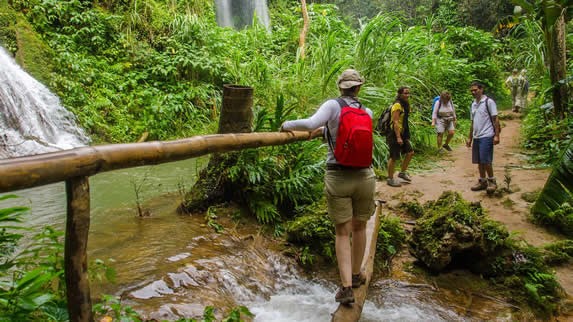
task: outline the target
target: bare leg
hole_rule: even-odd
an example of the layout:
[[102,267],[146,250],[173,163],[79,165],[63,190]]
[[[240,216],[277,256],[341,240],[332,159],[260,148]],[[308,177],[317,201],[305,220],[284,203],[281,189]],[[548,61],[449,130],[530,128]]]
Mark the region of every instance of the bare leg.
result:
[[443,133],[438,133],[437,136],[437,146],[439,150],[442,146],[442,143]]
[[486,177],[486,164],[480,164],[482,163],[478,164],[478,169],[480,177],[480,178],[485,179]]
[[455,131],[451,130],[453,131],[449,131],[447,136],[446,139],[446,143],[444,144],[449,145],[450,142],[454,135]]
[[[482,165],[484,166],[484,170],[487,174],[489,179],[493,177],[493,168],[492,164],[486,164]],[[485,176],[485,173],[484,174]]]
[[403,161],[402,160],[401,171],[404,172],[408,169],[408,167],[410,162],[414,154],[413,150],[412,152],[407,153]]
[[352,230],[352,222],[350,220],[342,224],[336,224],[335,229],[336,233],[335,242],[335,248],[339,271],[340,276],[343,287],[350,287],[352,284],[351,276],[352,272],[351,252],[350,239],[350,234]]
[[365,251],[366,239],[366,222],[358,220],[353,218],[352,221],[352,274],[356,275],[360,273],[362,261],[364,256]]
[[391,158],[388,161],[387,171],[388,173],[388,178],[391,179],[394,177],[395,164],[395,160]]

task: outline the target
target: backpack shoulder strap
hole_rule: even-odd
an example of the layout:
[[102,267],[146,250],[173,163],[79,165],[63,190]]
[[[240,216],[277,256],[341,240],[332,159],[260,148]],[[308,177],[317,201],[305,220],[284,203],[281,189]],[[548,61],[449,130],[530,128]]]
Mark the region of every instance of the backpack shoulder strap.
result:
[[488,103],[489,97],[486,97],[485,104],[487,113],[488,113],[491,123],[492,123],[492,125],[493,129],[494,127],[494,133],[495,131],[495,123],[494,123],[492,115],[490,111]]

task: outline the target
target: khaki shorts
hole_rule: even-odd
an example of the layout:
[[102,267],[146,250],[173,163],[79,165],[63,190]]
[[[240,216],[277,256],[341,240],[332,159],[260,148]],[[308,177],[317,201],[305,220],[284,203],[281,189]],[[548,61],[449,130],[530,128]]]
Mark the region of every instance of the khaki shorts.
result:
[[456,128],[454,126],[454,122],[453,118],[438,118],[435,125],[437,134],[438,133],[443,133],[446,131],[452,131]]
[[353,217],[361,221],[368,221],[375,209],[375,205],[374,201],[376,180],[372,168],[367,168],[356,170],[327,170],[324,178],[325,186],[325,192],[327,200],[328,214],[335,224],[341,224],[350,221]]

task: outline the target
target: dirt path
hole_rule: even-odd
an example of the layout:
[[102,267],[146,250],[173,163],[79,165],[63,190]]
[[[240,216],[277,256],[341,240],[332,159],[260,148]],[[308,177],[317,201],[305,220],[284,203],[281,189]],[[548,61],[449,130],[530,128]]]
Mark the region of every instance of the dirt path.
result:
[[[537,191],[542,188],[550,172],[549,170],[528,169],[525,158],[519,145],[520,135],[520,119],[516,119],[502,121],[504,125],[501,136],[501,143],[494,148],[494,174],[497,179],[498,187],[505,186],[504,177],[507,173],[511,178],[510,187],[513,192],[502,197],[488,197],[484,191],[472,192],[469,187],[475,184],[478,176],[477,166],[471,163],[471,150],[462,144],[453,147],[453,151],[445,153],[443,158],[432,171],[412,172],[413,182],[398,188],[389,187],[385,182],[379,182],[377,187],[380,198],[388,201],[389,205],[395,205],[402,200],[411,200],[415,199],[422,203],[428,200],[435,200],[446,190],[452,190],[460,192],[467,201],[480,201],[483,207],[487,209],[491,218],[505,224],[510,232],[516,232],[531,245],[538,246],[553,242],[563,237],[553,235],[546,230],[531,223],[527,218],[531,205],[521,197],[524,193]],[[562,285],[569,295],[573,295],[573,270],[569,267],[557,268],[557,275]],[[468,133],[455,133],[459,137],[466,137]]]

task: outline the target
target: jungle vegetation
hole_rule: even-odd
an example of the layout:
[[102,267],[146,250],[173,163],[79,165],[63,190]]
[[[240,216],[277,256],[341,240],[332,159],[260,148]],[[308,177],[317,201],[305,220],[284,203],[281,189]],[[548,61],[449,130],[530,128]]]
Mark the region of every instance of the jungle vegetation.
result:
[[[303,56],[299,44],[302,21],[300,2],[292,0],[269,0],[272,25],[270,31],[258,24],[239,30],[217,27],[213,3],[205,0],[0,0],[0,42],[22,66],[59,96],[64,106],[73,112],[94,143],[134,142],[146,131],[152,140],[166,140],[216,132],[222,85],[228,83],[252,86],[255,90],[255,131],[276,131],[284,120],[309,115],[326,98],[338,95],[334,81],[341,70],[350,67],[360,70],[367,79],[361,94],[364,103],[378,114],[393,101],[398,86],[411,86],[413,112],[412,119],[413,143],[418,153],[432,157],[435,135],[429,124],[431,99],[444,89],[449,89],[458,108],[460,134],[468,128],[469,83],[476,79],[487,85],[486,92],[502,105],[507,105],[509,97],[501,82],[512,68],[526,68],[534,96],[523,122],[524,145],[534,156],[531,161],[538,165],[555,167],[564,177],[552,176],[537,202],[548,206],[533,217],[545,224],[569,225],[568,231],[573,231],[571,200],[571,130],[572,124],[568,75],[572,63],[565,51],[573,45],[569,27],[568,1],[516,0],[512,2],[501,0],[439,0],[396,1],[392,0],[308,1],[307,9],[310,20]],[[324,147],[317,141],[241,152],[236,164],[222,173],[231,184],[246,188],[241,200],[249,212],[278,235],[292,231],[298,226],[290,221],[307,213],[320,202]],[[383,248],[391,256],[405,238],[395,222],[386,223]],[[384,140],[376,137],[375,165],[378,170],[385,167],[387,155]],[[317,246],[322,255],[331,256],[331,248]],[[329,232],[317,229],[308,233],[329,236]],[[519,4],[523,10],[514,16],[514,4]],[[51,299],[61,299],[58,295],[44,289]],[[325,224],[319,219],[310,219],[319,226]],[[308,248],[303,261],[311,260]]]

